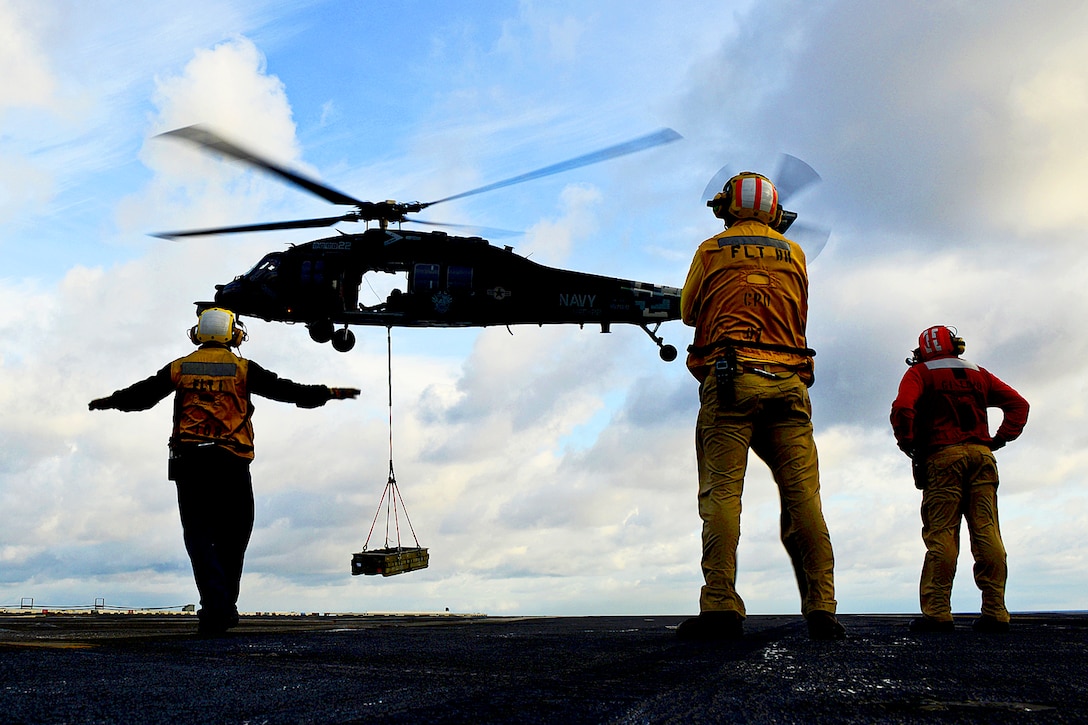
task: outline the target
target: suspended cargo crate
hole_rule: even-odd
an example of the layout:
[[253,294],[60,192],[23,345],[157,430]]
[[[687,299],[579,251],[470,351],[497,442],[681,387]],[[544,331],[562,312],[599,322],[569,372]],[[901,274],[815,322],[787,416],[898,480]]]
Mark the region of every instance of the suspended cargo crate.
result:
[[390,576],[420,569],[427,568],[429,561],[428,549],[420,547],[404,548],[398,547],[359,552],[354,554],[352,560],[352,575],[375,575]]
[[[416,570],[427,568],[429,561],[428,549],[420,546],[403,503],[390,460],[389,478],[362,551],[354,554],[351,563],[352,574],[391,576]],[[384,548],[368,549],[369,544],[384,504],[386,512],[386,520]],[[400,517],[403,513],[416,546],[401,546]]]

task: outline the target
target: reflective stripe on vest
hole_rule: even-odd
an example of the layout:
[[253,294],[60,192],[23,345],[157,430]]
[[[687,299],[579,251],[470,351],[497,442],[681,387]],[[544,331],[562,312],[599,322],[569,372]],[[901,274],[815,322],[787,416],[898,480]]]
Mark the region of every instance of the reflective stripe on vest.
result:
[[930,370],[945,369],[960,369],[979,370],[978,366],[972,362],[956,358],[941,358],[934,360],[928,361],[924,363],[925,367]]

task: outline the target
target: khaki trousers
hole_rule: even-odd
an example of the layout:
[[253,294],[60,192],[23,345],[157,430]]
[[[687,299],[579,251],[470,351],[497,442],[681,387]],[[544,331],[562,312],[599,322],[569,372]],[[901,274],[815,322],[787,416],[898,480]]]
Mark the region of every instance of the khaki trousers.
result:
[[712,373],[700,387],[701,406],[696,429],[696,447],[699,477],[699,510],[702,521],[702,568],[705,582],[700,595],[700,611],[734,611],[745,616],[744,602],[735,590],[742,493],[749,447],[769,466],[779,491],[781,506],[780,535],[795,571],[804,615],[817,610],[835,613],[834,556],[821,505],[817,454],[811,422],[811,405],[806,387],[795,374],[783,379],[770,379],[749,372],[737,375],[731,403],[719,406],[717,382]]
[[944,447],[931,454],[926,461],[927,480],[921,503],[922,537],[927,549],[920,578],[920,601],[923,614],[941,621],[952,621],[950,598],[958,561],[961,518],[966,519],[974,561],[973,574],[976,585],[982,594],[981,613],[1005,623],[1010,619],[1004,600],[1007,571],[1006,555],[999,529],[997,498],[998,473],[995,458],[987,446],[970,443]]

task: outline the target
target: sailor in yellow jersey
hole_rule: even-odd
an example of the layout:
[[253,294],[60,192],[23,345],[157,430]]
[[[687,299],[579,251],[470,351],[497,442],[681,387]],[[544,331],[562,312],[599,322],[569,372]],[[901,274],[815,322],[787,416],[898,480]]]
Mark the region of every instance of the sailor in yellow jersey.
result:
[[773,182],[757,173],[745,172],[733,177],[708,205],[727,228],[698,247],[681,294],[682,320],[696,329],[686,364],[700,384],[700,412],[695,430],[703,549],[701,564],[705,582],[700,595],[700,616],[682,622],[677,634],[684,639],[727,639],[742,636],[745,606],[736,589],[736,556],[740,533],[741,497],[750,448],[770,467],[781,498],[781,538],[793,565],[810,636],[815,639],[841,639],[846,632],[835,617],[834,556],[821,505],[817,453],[814,443],[808,387],[813,383],[813,351],[807,347],[808,279],[804,251],[776,229],[782,228],[782,211]]
[[249,467],[254,456],[251,394],[255,394],[307,408],[321,407],[330,399],[356,398],[360,391],[352,388],[331,388],[321,385],[304,385],[285,379],[234,353],[230,348],[239,346],[247,337],[243,326],[228,309],[210,308],[201,312],[197,325],[190,330],[190,338],[200,349],[163,367],[156,375],[90,403],[90,410],[116,409],[124,411],[147,410],[174,392],[173,430],[170,439],[169,478],[176,483],[184,538],[200,595],[199,626],[200,633],[218,635],[238,623],[237,603],[244,556],[254,524],[254,499]]

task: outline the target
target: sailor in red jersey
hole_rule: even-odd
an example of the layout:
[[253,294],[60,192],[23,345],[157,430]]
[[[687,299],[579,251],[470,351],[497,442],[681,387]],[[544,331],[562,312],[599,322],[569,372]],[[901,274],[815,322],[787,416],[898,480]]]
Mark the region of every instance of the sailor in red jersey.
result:
[[[951,631],[954,627],[950,599],[959,551],[959,533],[961,517],[967,520],[974,560],[974,580],[982,594],[981,616],[973,623],[975,631],[1007,632],[1010,618],[1003,599],[1007,576],[1006,553],[999,530],[997,500],[998,472],[993,452],[1019,436],[1028,418],[1029,403],[1015,390],[982,367],[959,357],[965,350],[965,342],[946,326],[933,326],[922,333],[891,408],[891,423],[899,447],[913,460],[915,485],[923,491],[921,510],[923,540],[927,549],[920,580],[921,618],[911,621],[911,631]],[[995,434],[991,436],[986,409],[1001,408],[1004,416]]]

